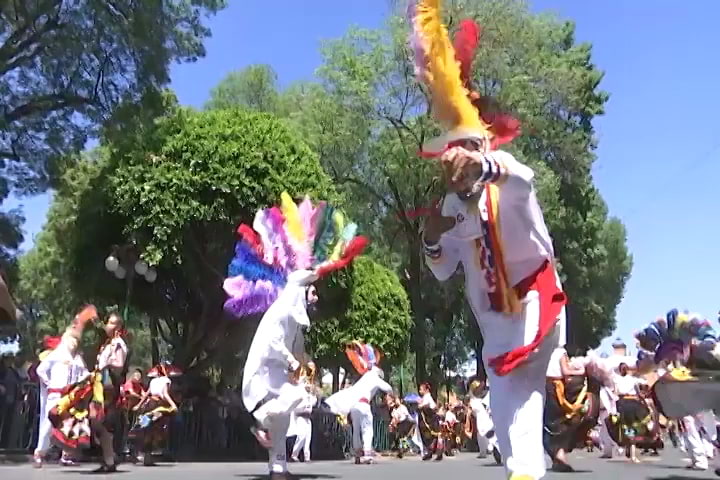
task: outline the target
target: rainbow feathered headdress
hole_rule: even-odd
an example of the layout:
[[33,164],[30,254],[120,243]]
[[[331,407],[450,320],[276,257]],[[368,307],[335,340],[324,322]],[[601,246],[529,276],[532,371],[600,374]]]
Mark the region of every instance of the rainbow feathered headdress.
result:
[[667,313],[665,318],[659,318],[634,335],[641,348],[653,354],[656,364],[664,360],[687,362],[691,354],[701,356],[711,352],[714,357],[718,344],[717,334],[709,322],[698,314],[686,313],[673,309]]
[[462,20],[453,43],[441,18],[440,0],[412,0],[409,5],[408,16],[412,28],[410,43],[414,56],[416,77],[429,88],[432,100],[431,105],[432,113],[441,125],[447,129],[447,133],[425,143],[422,154],[429,157],[441,155],[453,141],[475,139],[494,149],[518,136],[520,132],[520,123],[510,115],[502,113],[488,114],[482,111],[487,100],[471,90],[471,73],[474,56],[479,43],[481,30],[480,26],[472,20]]
[[237,318],[266,311],[284,288],[290,273],[303,270],[312,271],[318,279],[331,272],[345,267],[364,250],[368,243],[367,237],[356,236],[357,224],[347,222],[343,213],[323,201],[315,205],[306,197],[298,206],[287,193],[282,193],[280,205],[257,211],[252,228],[242,223],[237,230],[239,238],[235,248],[235,255],[228,267],[228,277],[222,286],[229,297],[224,306],[226,311]]
[[377,367],[382,357],[381,352],[369,344],[364,344],[358,341],[352,341],[346,348],[346,354],[352,365],[359,374],[362,375],[376,367]]

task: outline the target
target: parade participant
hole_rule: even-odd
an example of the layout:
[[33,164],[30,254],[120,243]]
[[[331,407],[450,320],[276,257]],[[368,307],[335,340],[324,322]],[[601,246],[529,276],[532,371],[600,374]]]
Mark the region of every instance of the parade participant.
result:
[[125,455],[129,455],[131,459],[136,460],[137,458],[133,442],[129,440],[129,429],[137,422],[137,412],[133,410],[143,398],[146,391],[143,382],[143,373],[142,369],[136,368],[129,376],[127,380],[121,387],[122,411],[124,416],[123,423],[124,427],[123,432],[123,447]]
[[409,411],[400,398],[390,394],[386,395],[386,403],[391,415],[391,420],[389,429],[394,435],[394,448],[397,452],[398,458],[403,458],[410,448],[410,443],[408,439],[414,431],[416,424]]
[[[52,425],[48,416],[49,412],[57,403],[68,386],[78,382],[89,373],[78,350],[78,340],[69,330],[60,337],[47,337],[44,342],[46,349],[40,354],[41,360],[36,369],[36,374],[39,380],[40,390],[39,435],[33,458],[35,467],[40,468],[43,464],[44,457],[50,448],[51,444]],[[62,451],[61,464],[67,466],[75,465],[67,451]]]
[[599,404],[598,397],[600,386],[599,382],[587,372],[586,365],[589,359],[575,357],[572,362],[565,347],[559,347],[552,354],[546,375],[546,401],[544,417],[544,446],[553,463],[552,470],[558,472],[570,472],[574,471],[567,461],[566,454],[571,452],[577,445],[584,444],[590,430],[597,424],[599,413]]
[[651,412],[645,403],[641,400],[639,391],[640,379],[631,374],[627,365],[623,363],[619,367],[619,373],[614,376],[615,393],[618,398],[616,403],[617,415],[609,417],[607,421],[610,433],[616,443],[625,449],[627,457],[634,463],[639,463],[640,461],[637,455],[637,445],[640,439],[648,435],[655,425],[652,421]]
[[355,236],[356,224],[346,224],[342,213],[323,202],[315,205],[307,198],[298,206],[287,193],[282,193],[280,206],[258,211],[251,228],[244,224],[236,229],[240,237],[235,249],[235,255],[228,268],[229,277],[224,281],[224,288],[229,297],[224,306],[225,311],[237,319],[264,313],[252,340],[243,372],[242,389],[243,404],[257,422],[252,430],[260,444],[269,450],[269,469],[271,478],[283,478],[287,477],[286,437],[291,415],[307,393],[303,387],[297,384],[300,360],[305,353],[301,330],[311,325],[307,309],[318,300],[312,283],[328,273],[348,265],[366,247],[367,239]]
[[677,419],[682,434],[681,441],[691,460],[690,468],[696,470],[705,470],[709,467],[708,453],[713,453],[704,442],[702,423],[697,416],[705,410],[716,408],[720,401],[720,392],[714,379],[706,377],[694,377],[687,366],[702,366],[711,370],[717,370],[720,357],[716,333],[708,321],[698,314],[680,313],[677,309],[673,309],[663,318],[659,318],[641,331],[636,333],[636,337],[642,349],[648,353],[643,363],[650,371],[655,370],[659,377],[651,389],[654,402],[665,417]]
[[176,377],[182,374],[180,369],[169,364],[161,364],[152,368],[147,375],[151,379],[148,388],[138,404],[133,407],[133,412],[138,416],[130,432],[130,438],[134,443],[139,454],[139,458],[145,466],[153,466],[154,462],[152,452],[167,440],[168,427],[171,416],[177,412],[177,405],[171,395],[170,388],[172,381],[172,377]]
[[334,394],[325,400],[325,403],[335,415],[349,416],[352,423],[353,447],[356,464],[374,464],[372,442],[374,433],[373,428],[373,415],[371,405],[372,400],[378,392],[391,393],[393,388],[384,381],[384,372],[378,367],[382,354],[372,346],[354,340],[346,349],[346,355],[361,378],[352,386]]
[[425,461],[432,459],[433,455],[436,455],[436,460],[442,460],[444,451],[443,439],[441,425],[442,420],[438,414],[438,408],[436,403],[432,396],[430,383],[424,382],[419,387],[419,391],[421,398],[418,405],[419,415],[419,428],[424,448],[424,454],[422,458]]
[[312,420],[311,416],[313,409],[317,403],[317,399],[314,382],[316,372],[316,368],[314,362],[308,362],[301,370],[299,384],[305,389],[306,393],[297,409],[292,413],[291,417],[290,426],[287,435],[289,437],[296,436],[292,450],[291,459],[296,462],[300,461],[299,456],[302,450],[303,456],[303,460],[306,464],[311,461]]
[[[89,448],[91,438],[101,446],[103,463],[95,472],[100,473],[111,473],[117,471],[113,446],[113,434],[119,422],[120,408],[120,387],[126,372],[126,362],[128,348],[123,338],[126,333],[123,327],[123,321],[119,314],[113,312],[102,327],[106,338],[100,348],[95,369],[91,375],[72,386],[51,411],[49,415],[53,424],[53,438],[67,449]],[[80,339],[87,321],[97,319],[97,312],[94,306],[88,306],[75,319],[71,328],[76,338]]]
[[443,423],[444,437],[444,452],[445,456],[453,457],[461,444],[461,443],[458,433],[458,428],[460,425],[455,411],[457,406],[449,404],[445,404]]
[[479,36],[479,27],[472,21],[462,21],[455,47],[451,44],[446,27],[441,23],[440,0],[422,0],[411,6],[411,17],[417,74],[430,90],[432,113],[448,133],[423,145],[423,156],[440,158],[448,192],[426,220],[422,236],[428,266],[439,280],[448,280],[462,264],[465,277],[467,297],[484,339],[483,354],[493,392],[491,406],[501,452],[511,480],[540,479],[545,473],[545,461],[542,441],[545,386],[544,376],[551,353],[563,340],[565,296],[556,273],[553,245],[535,193],[532,170],[498,147],[519,134],[518,122],[506,115],[493,114],[487,106],[492,102],[468,91],[472,61]]
[[[502,458],[499,451],[493,423],[489,408],[489,401],[490,395],[483,380],[475,380],[471,382],[469,387],[471,416],[475,419],[475,423],[474,427],[479,451],[479,458],[485,458],[488,452],[492,452],[494,458],[497,464],[502,464]],[[469,424],[466,428],[468,437],[472,436]]]

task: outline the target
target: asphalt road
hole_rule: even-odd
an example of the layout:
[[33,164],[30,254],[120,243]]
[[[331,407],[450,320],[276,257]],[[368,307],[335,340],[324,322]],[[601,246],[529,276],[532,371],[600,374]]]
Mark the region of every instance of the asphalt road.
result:
[[[316,480],[333,479],[366,480],[392,479],[435,480],[448,480],[452,478],[492,480],[506,480],[503,468],[495,466],[491,460],[480,460],[471,454],[462,454],[458,457],[438,462],[422,462],[416,458],[398,459],[382,458],[374,465],[357,466],[349,462],[321,462],[292,465],[291,470],[298,479]],[[568,479],[641,480],[684,480],[717,478],[712,470],[705,472],[690,471],[685,468],[687,464],[680,452],[671,449],[663,451],[660,457],[645,457],[640,465],[630,464],[623,459],[603,460],[598,458],[599,453],[578,452],[571,456],[572,463],[579,472],[572,474],[549,473],[545,478],[551,480]],[[117,474],[111,475],[123,480],[250,480],[267,478],[264,474],[267,465],[259,463],[179,463],[149,467],[122,465]],[[52,465],[35,470],[29,464],[0,466],[0,480],[26,480],[47,479],[66,480],[85,479],[96,475],[90,474],[95,465],[63,468]]]

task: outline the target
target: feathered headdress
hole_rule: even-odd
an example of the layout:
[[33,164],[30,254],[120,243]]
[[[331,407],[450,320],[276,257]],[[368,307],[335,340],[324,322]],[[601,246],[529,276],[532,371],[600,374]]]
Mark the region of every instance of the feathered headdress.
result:
[[440,0],[418,0],[410,2],[408,15],[412,28],[410,43],[415,59],[415,73],[419,80],[428,86],[432,97],[431,107],[434,116],[448,132],[443,135],[426,143],[423,147],[423,156],[440,156],[452,142],[467,139],[475,139],[488,144],[491,150],[518,137],[520,125],[516,119],[504,113],[492,113],[488,111],[489,99],[472,90],[471,79],[472,63],[480,40],[481,28],[474,20],[462,20],[452,44],[447,29],[442,23],[440,12]]
[[382,353],[371,345],[362,343],[357,341],[352,341],[346,348],[346,354],[349,360],[357,372],[362,375],[369,371],[374,367],[377,367],[382,357]]
[[716,332],[708,321],[698,314],[681,313],[676,308],[667,313],[665,318],[659,318],[640,331],[635,334],[641,348],[653,354],[656,362],[681,360],[684,364],[688,360],[691,354],[701,356],[708,353],[717,358],[718,345]]
[[257,211],[252,227],[240,224],[237,231],[239,238],[235,248],[235,255],[228,266],[228,276],[223,285],[228,297],[224,307],[227,312],[237,318],[266,311],[285,287],[290,273],[302,270],[312,271],[319,278],[345,267],[364,250],[369,242],[366,237],[356,236],[357,225],[346,221],[343,213],[323,201],[315,205],[306,197],[298,206],[287,193],[282,193],[280,206]]

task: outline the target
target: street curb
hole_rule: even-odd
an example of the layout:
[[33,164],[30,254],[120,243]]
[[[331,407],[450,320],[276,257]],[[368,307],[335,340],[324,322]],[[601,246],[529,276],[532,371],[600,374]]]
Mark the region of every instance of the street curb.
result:
[[31,455],[25,451],[5,451],[0,453],[0,464],[19,464],[30,463]]

